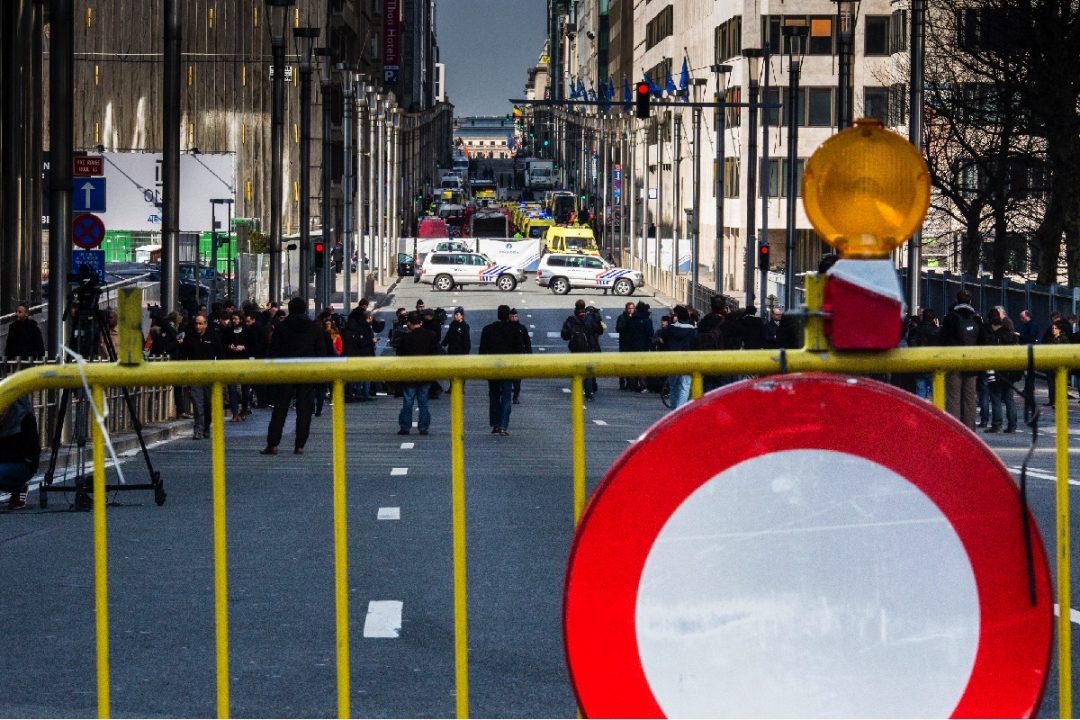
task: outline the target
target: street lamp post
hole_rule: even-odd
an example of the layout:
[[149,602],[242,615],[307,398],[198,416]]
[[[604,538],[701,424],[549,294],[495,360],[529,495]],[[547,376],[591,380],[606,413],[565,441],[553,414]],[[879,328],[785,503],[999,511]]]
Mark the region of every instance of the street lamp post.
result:
[[324,249],[321,263],[316,269],[316,282],[317,306],[319,310],[328,306],[335,277],[330,268],[331,228],[331,155],[332,151],[331,138],[332,109],[331,105],[332,83],[332,68],[329,48],[318,48],[313,52],[319,59],[322,114],[322,167],[321,190],[321,237]]
[[342,225],[343,273],[343,285],[342,298],[343,308],[347,308],[351,295],[352,220],[354,169],[353,153],[352,122],[354,105],[355,79],[354,69],[349,65],[339,64],[338,68],[341,74],[343,105],[343,143],[344,147],[343,176],[343,220]]
[[[232,198],[217,198],[210,200],[212,213],[211,234],[211,266],[213,271],[210,279],[211,283],[210,304],[217,302],[218,296],[218,254],[219,242],[217,234],[219,223],[216,219],[216,210],[218,205],[227,205],[228,215],[226,233],[226,243],[230,242],[232,206],[234,202]],[[231,284],[228,292],[231,296]],[[230,266],[231,264],[231,251],[230,253]]]
[[[909,122],[909,141],[922,152],[924,76],[926,0],[912,0],[911,5],[910,81]],[[920,226],[908,243],[908,257],[907,298],[910,313],[918,313],[921,301],[920,294],[920,280],[922,231]]]
[[[717,132],[716,153],[715,219],[714,240],[714,289],[716,294],[722,294],[724,290],[724,206],[726,189],[725,184],[725,157],[726,117],[727,109],[725,104],[727,97],[726,84],[728,75],[732,69],[728,64],[717,64],[710,67],[716,79],[716,128]],[[721,92],[721,75],[725,78],[725,89]]]
[[854,50],[854,34],[860,0],[833,0],[837,5],[836,21],[837,25],[838,75],[837,130],[841,131],[851,126],[853,113],[852,90],[852,70]]
[[279,302],[281,290],[281,254],[282,174],[284,97],[285,35],[288,14],[287,10],[296,0],[266,0],[269,30],[271,35],[273,82],[271,156],[270,229],[271,254],[269,273],[269,300]]
[[754,306],[754,274],[757,245],[756,230],[756,194],[758,152],[757,141],[758,103],[760,62],[764,54],[761,49],[751,48],[743,48],[743,56],[747,59],[748,79],[748,87],[747,150],[748,154],[747,165],[746,234],[744,287],[746,295],[746,308]]
[[310,27],[298,27],[293,29],[293,35],[297,42],[300,59],[300,196],[299,218],[300,230],[299,255],[300,275],[300,296],[307,307],[310,297],[309,281],[311,277],[310,198],[310,180],[311,100],[310,83],[313,64],[313,45],[320,32],[318,28]]
[[699,280],[700,240],[699,230],[700,226],[701,198],[700,188],[701,172],[701,129],[702,109],[696,105],[700,100],[700,89],[708,82],[703,78],[696,78],[691,82],[694,88],[695,106],[692,113],[694,154],[693,161],[693,196],[692,215],[690,228],[691,236],[691,281],[692,293],[696,293]]
[[[808,34],[808,26],[783,26],[782,33],[787,40],[789,64],[787,111],[788,133],[787,131],[788,161],[786,185],[787,189],[785,261],[785,294],[784,303],[788,311],[794,307],[794,266],[798,178],[797,167],[798,121],[798,90],[801,67],[801,57],[804,51],[803,44]],[[794,48],[798,42],[798,51]]]

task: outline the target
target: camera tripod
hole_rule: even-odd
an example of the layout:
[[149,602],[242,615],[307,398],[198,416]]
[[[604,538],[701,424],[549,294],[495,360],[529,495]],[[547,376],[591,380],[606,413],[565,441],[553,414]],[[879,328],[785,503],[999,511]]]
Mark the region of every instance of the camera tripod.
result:
[[[84,389],[74,390],[64,388],[59,402],[50,444],[51,453],[48,467],[39,490],[39,504],[41,508],[48,508],[48,493],[75,491],[74,510],[91,510],[92,472],[86,471],[90,415],[90,399]],[[72,322],[70,346],[85,359],[90,360],[99,354],[96,339],[100,337],[110,361],[115,361],[117,356],[103,311],[98,306],[100,291],[95,278],[84,273],[78,276],[78,284],[70,291],[64,317]],[[166,497],[160,472],[155,469],[148,452],[134,399],[125,386],[120,389],[131,417],[150,479],[150,483],[134,484],[105,484],[105,491],[153,490],[155,502],[159,506],[164,504]],[[76,473],[69,483],[53,483],[63,432],[63,428],[69,404],[74,408],[73,430],[76,456]]]

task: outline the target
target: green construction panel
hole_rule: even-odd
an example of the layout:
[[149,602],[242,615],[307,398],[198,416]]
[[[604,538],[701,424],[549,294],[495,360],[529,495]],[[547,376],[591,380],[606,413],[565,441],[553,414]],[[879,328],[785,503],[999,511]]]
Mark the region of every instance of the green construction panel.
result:
[[105,251],[105,262],[130,262],[132,258],[132,233],[129,231],[114,231],[106,230],[102,246]]

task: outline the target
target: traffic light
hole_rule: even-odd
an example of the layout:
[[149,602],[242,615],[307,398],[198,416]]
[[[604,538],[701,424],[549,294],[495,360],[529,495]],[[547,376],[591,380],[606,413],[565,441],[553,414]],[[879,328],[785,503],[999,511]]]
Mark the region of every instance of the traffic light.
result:
[[636,87],[636,117],[640,119],[647,119],[650,115],[650,88],[648,83],[644,82],[639,82]]
[[770,247],[768,243],[762,243],[759,248],[759,267],[763,270],[768,270],[770,267]]
[[312,265],[314,269],[321,270],[324,262],[325,246],[324,241],[318,240],[313,243]]

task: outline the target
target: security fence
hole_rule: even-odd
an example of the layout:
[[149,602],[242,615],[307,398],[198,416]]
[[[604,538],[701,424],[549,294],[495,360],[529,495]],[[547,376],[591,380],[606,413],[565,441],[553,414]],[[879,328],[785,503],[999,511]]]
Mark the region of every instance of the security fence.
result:
[[[1072,716],[1071,684],[1070,565],[1067,403],[1068,370],[1080,368],[1080,349],[1067,345],[970,347],[929,347],[870,352],[834,352],[827,345],[821,316],[811,311],[807,317],[804,347],[798,350],[766,350],[494,356],[380,357],[372,358],[146,363],[135,349],[139,343],[137,319],[121,317],[120,363],[109,364],[37,366],[10,376],[0,383],[0,410],[24,394],[88,386],[96,404],[104,403],[107,390],[123,387],[164,387],[190,383],[193,377],[211,386],[213,544],[217,687],[217,715],[228,718],[230,709],[228,566],[226,561],[224,407],[224,388],[229,384],[329,383],[332,388],[333,542],[338,716],[350,717],[349,603],[346,488],[345,383],[358,381],[419,382],[435,377],[451,379],[450,406],[451,449],[454,640],[457,715],[469,715],[469,660],[466,567],[464,383],[468,380],[531,378],[571,378],[569,409],[572,443],[573,508],[575,523],[581,518],[586,501],[584,381],[591,377],[691,374],[693,397],[701,396],[705,377],[715,375],[760,375],[811,372],[863,374],[932,372],[936,404],[943,407],[946,371],[1019,370],[1036,369],[1056,374],[1057,586],[1060,693],[1059,715]],[[110,716],[109,630],[104,436],[95,424],[93,428],[93,496],[98,715]],[[810,308],[820,307],[821,284],[809,277]]]

